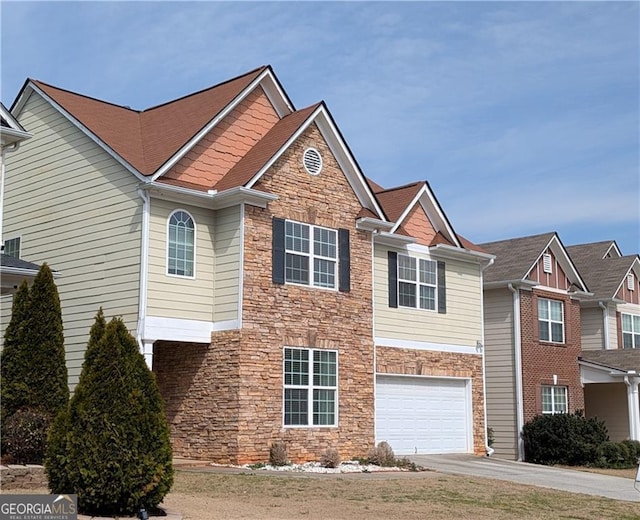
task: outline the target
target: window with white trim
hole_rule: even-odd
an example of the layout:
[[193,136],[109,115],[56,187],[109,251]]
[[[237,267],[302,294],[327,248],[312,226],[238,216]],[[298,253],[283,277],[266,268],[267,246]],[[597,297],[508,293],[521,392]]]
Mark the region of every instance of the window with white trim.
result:
[[556,386],[546,385],[542,387],[542,414],[552,414],[567,413],[568,409],[567,386]]
[[8,239],[4,241],[3,254],[16,258],[20,258],[20,245],[21,241],[20,237],[15,237],[17,238]]
[[167,273],[171,275],[190,277],[194,277],[195,257],[195,224],[193,219],[190,214],[183,210],[176,210],[169,216],[168,224]]
[[556,343],[564,343],[564,311],[563,302],[549,299],[538,298],[538,313],[539,337],[540,341],[544,341]]
[[432,260],[422,259],[412,257],[405,255],[397,254],[398,276],[398,305],[404,307],[410,307],[431,310],[437,309],[437,262]]
[[309,285],[316,287],[335,289],[337,285],[337,267],[338,259],[337,234],[336,230],[286,220],[285,225],[285,281],[291,283]]
[[337,426],[337,351],[284,347],[284,426]]
[[623,348],[640,348],[640,315],[621,314],[622,322],[622,330]]

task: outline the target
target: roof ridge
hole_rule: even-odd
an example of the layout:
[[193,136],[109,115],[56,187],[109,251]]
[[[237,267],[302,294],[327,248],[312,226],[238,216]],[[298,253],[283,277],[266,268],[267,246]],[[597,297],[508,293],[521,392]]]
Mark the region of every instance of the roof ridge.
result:
[[549,231],[549,232],[523,236],[510,238],[499,240],[484,242],[478,245],[485,245],[494,244],[526,239],[540,238],[548,236],[558,235],[557,231]]
[[408,188],[411,187],[421,184],[426,184],[426,181],[415,181],[407,184],[390,188],[386,188],[381,191],[376,192],[375,194],[377,195],[390,192]]
[[154,110],[176,102],[182,101],[183,100],[211,90],[240,79],[249,75],[253,74],[262,69],[266,70],[270,67],[267,64],[252,70],[221,82],[199,90],[159,104],[142,110],[140,112],[141,114],[145,114]]
[[140,110],[134,109],[129,106],[123,105],[108,101],[84,94],[50,84],[40,80],[29,78],[28,81],[37,85],[43,85],[50,88],[96,102],[118,108],[128,111],[133,112],[139,115],[143,112]]

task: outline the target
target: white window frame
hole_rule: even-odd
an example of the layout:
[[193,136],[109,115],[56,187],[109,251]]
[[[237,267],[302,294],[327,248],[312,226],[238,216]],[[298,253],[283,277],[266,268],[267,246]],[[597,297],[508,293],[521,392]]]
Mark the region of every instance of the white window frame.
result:
[[[565,316],[564,307],[564,301],[556,300],[545,298],[538,298],[538,330],[540,331],[540,323],[547,323],[547,332],[548,338],[544,339],[541,334],[539,338],[540,342],[545,342],[559,344],[566,344],[566,338]],[[553,331],[552,324],[560,324],[562,327],[562,341],[557,341],[553,339]],[[559,304],[561,311],[561,320],[556,320],[552,319],[551,308],[551,304]],[[548,319],[542,319],[540,315],[540,303],[545,302],[547,306]]]
[[[548,385],[542,385],[541,390],[541,402],[542,414],[547,415],[552,415],[562,413],[568,413],[568,386]],[[562,397],[564,402],[560,405],[563,409],[557,409],[557,397]],[[547,403],[545,400],[545,391],[549,390],[549,397],[550,401]],[[552,408],[545,410],[545,404],[549,404]],[[558,395],[563,393],[565,395]]]
[[[2,253],[6,255],[11,256],[19,259],[21,256],[21,247],[22,245],[21,236],[17,236],[7,239],[5,239],[3,243]],[[18,245],[17,248],[17,256],[7,254],[7,243],[11,242],[15,242],[16,240]]]
[[[338,230],[291,220],[285,220],[285,283],[294,285],[312,287],[321,289],[337,291],[339,287],[339,243]],[[307,251],[299,251],[293,248],[287,247],[288,237],[296,238],[295,235],[288,234],[286,229],[290,226],[300,226],[308,229]],[[307,258],[307,283],[289,278],[288,274],[289,267],[287,263],[290,256],[295,256],[303,258]],[[335,256],[326,256],[315,252],[316,238],[316,231],[323,232],[327,232],[333,235],[334,239]],[[329,285],[316,282],[316,270],[315,266],[316,260],[323,262],[330,262],[333,266],[333,272],[331,274],[333,278],[333,284]]]
[[[621,313],[622,348],[640,348],[640,316],[626,313]],[[631,342],[631,346],[625,346],[625,336],[630,337]],[[630,327],[624,325],[627,317]]]
[[[426,311],[437,312],[438,308],[438,268],[437,261],[427,258],[417,257],[409,255],[397,254],[397,283],[398,307],[407,308],[412,308]],[[406,305],[402,300],[401,283],[415,285],[415,305]],[[421,288],[428,288],[433,289],[433,307],[422,307],[423,298],[421,296]],[[401,262],[408,260],[413,263],[412,267],[415,274],[415,279],[401,276]],[[431,272],[421,268],[424,265],[433,265],[433,273],[434,283],[426,282],[422,280],[421,274]]]
[[[196,275],[196,264],[197,252],[196,248],[197,238],[197,227],[196,220],[190,212],[182,208],[177,208],[170,213],[166,222],[166,251],[165,255],[166,263],[166,275],[173,277],[191,279],[195,279]],[[171,240],[170,235],[171,220],[175,214],[180,212],[185,214],[190,218],[193,225],[193,249],[192,272],[190,275],[170,272],[170,256],[169,258]]]
[[[339,370],[338,351],[336,350],[290,347],[286,346],[283,350],[283,363],[282,367],[283,383],[282,420],[283,427],[288,428],[334,428],[338,426],[338,417],[339,411],[338,407],[339,397],[338,392]],[[307,392],[307,424],[287,424],[286,404],[287,390],[301,390]],[[305,351],[308,353],[307,364],[307,384],[287,384],[286,372],[287,351]],[[335,385],[329,385],[315,384],[314,378],[315,372],[315,353],[332,353],[335,357]],[[334,396],[333,407],[333,423],[329,424],[314,424],[314,393],[316,390],[321,391],[332,391]]]

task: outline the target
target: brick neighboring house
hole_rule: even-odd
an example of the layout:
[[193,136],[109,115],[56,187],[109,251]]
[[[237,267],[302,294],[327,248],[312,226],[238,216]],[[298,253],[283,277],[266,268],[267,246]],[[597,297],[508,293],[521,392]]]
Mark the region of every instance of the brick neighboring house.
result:
[[[65,272],[59,283],[71,386],[77,381],[91,322],[100,305],[107,316],[121,315],[140,343],[142,351],[157,377],[171,423],[174,455],[235,463],[265,461],[272,441],[286,440],[292,461],[317,459],[325,448],[337,447],[343,457],[364,456],[376,441],[389,440],[398,454],[422,452],[485,452],[483,365],[482,276],[492,257],[456,234],[426,182],[387,191],[365,178],[324,102],[296,110],[270,67],[263,67],[204,90],[140,112],[28,79],[11,108],[13,115],[34,136],[12,160],[7,186],[6,229],[22,236],[23,253]],[[6,317],[10,301],[3,297],[2,312]]]
[[482,248],[496,256],[495,263],[485,271],[484,292],[487,424],[494,432],[496,456],[523,460],[524,451],[520,433],[523,425],[537,415],[547,413],[573,412],[585,408],[578,358],[582,351],[581,342],[580,300],[589,293],[586,285],[556,233],[555,232],[482,244]]
[[581,377],[584,386],[585,412],[588,417],[597,417],[605,421],[611,440],[618,441],[626,439],[640,440],[640,405],[638,395],[638,384],[640,380],[640,259],[638,255],[623,256],[614,240],[566,247],[567,251],[583,276],[593,296],[581,299],[582,351],[580,358]]

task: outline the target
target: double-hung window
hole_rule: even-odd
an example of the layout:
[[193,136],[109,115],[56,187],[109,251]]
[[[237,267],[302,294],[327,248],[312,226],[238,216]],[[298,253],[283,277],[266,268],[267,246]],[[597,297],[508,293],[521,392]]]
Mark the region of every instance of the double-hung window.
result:
[[398,305],[404,307],[410,307],[431,310],[436,310],[437,306],[437,262],[432,260],[417,258],[399,254],[397,257],[398,301]]
[[16,258],[20,258],[20,244],[21,240],[20,237],[9,239],[4,241],[3,253],[8,256]]
[[567,413],[568,409],[567,388],[566,386],[547,386],[542,386],[542,414],[550,414]]
[[622,322],[622,330],[623,348],[640,348],[640,315],[621,314]]
[[337,426],[337,351],[294,348],[286,347],[284,351],[284,426]]
[[538,314],[539,336],[540,341],[559,343],[564,343],[564,313],[563,302],[549,299],[538,298]]
[[195,226],[193,218],[185,211],[181,210],[177,210],[170,215],[168,225],[167,274],[188,277],[194,277],[195,251]]
[[337,268],[338,260],[337,231],[321,227],[290,221],[285,221],[285,282],[301,284],[333,289],[337,288]]

